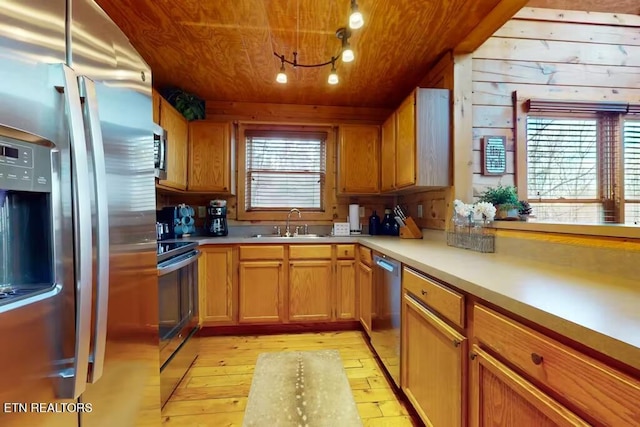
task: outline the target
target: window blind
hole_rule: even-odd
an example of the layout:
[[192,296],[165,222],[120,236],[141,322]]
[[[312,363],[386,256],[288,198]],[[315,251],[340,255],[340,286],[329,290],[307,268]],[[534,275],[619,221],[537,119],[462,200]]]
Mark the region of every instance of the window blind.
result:
[[310,210],[323,210],[326,167],[326,134],[320,133],[262,131],[246,134],[246,188],[245,207],[247,211],[256,210],[272,210],[296,208]]
[[625,206],[625,223],[633,225],[640,225],[640,120],[625,120],[623,128],[623,145],[624,167],[624,184]]

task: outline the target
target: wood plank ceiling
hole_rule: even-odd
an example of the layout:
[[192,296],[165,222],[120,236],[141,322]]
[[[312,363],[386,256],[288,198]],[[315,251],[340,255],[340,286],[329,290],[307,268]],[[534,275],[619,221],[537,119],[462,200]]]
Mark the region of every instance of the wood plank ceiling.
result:
[[453,48],[498,4],[499,0],[359,0],[358,5],[365,18],[365,26],[354,32],[350,40],[357,59],[350,63],[336,62],[340,83],[334,86],[327,83],[330,67],[308,69],[287,67],[289,82],[285,85],[276,83],[275,78],[281,63],[273,54],[274,50],[292,60],[293,51],[298,51],[298,61],[302,63],[325,62],[340,52],[341,46],[335,35],[337,29],[347,24],[350,7],[350,0],[96,0],[124,31],[152,68],[155,87],[178,86],[207,100],[395,108],[426,73],[429,67],[443,53]]

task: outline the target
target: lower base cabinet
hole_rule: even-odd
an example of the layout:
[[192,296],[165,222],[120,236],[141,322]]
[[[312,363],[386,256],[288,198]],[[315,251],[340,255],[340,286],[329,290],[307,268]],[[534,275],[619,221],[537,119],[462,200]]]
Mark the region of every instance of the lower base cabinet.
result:
[[373,278],[372,273],[372,268],[361,262],[359,264],[358,278],[359,298],[359,311],[360,321],[367,334],[371,335],[372,307],[372,282]]
[[426,425],[436,427],[466,426],[466,421],[463,417],[466,388],[465,372],[467,339],[456,331],[419,303],[406,292],[403,297],[402,340],[402,374],[401,383],[403,391]]
[[289,293],[288,297],[289,305],[289,320],[293,322],[302,321],[328,321],[332,319],[333,310],[332,297],[332,262],[329,260],[317,261],[291,261],[289,264]]
[[535,387],[516,373],[482,350],[478,346],[474,345],[471,352],[471,388],[470,417],[472,426],[517,426],[521,427],[584,426],[590,425]]
[[336,264],[336,293],[335,316],[336,320],[358,320],[358,311],[356,293],[356,264],[355,260],[338,260]]
[[201,247],[202,256],[198,262],[199,304],[199,313],[201,325],[214,324],[232,324],[236,322],[237,316],[235,312],[236,290],[233,255],[233,247],[217,247],[212,245]]
[[279,261],[244,261],[239,263],[239,323],[281,323],[284,318],[284,311],[283,306],[285,281],[283,263]]

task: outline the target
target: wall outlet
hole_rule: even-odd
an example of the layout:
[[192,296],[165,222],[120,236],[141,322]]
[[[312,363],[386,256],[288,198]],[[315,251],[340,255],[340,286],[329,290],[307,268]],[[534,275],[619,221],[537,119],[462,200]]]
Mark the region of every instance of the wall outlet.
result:
[[360,206],[359,209],[359,217],[361,217],[361,218],[365,216],[365,208],[362,206]]
[[204,218],[206,215],[206,207],[204,206],[198,206],[198,218]]
[[417,217],[419,218],[423,218],[423,205],[419,204],[417,207]]

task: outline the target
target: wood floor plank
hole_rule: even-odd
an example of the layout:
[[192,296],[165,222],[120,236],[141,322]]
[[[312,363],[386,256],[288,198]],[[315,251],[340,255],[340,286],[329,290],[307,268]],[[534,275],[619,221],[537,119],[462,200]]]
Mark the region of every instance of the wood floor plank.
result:
[[370,385],[366,378],[348,378],[349,383],[352,390],[365,389],[369,389]]
[[357,404],[358,412],[360,416],[363,420],[367,418],[371,418],[382,417],[383,415],[377,403],[373,402],[365,402]]
[[210,399],[174,401],[170,401],[163,409],[163,415],[169,416],[188,415],[192,415],[208,413],[212,413],[235,412],[244,411],[246,407],[247,398],[243,397],[236,397],[234,398],[226,398]]
[[240,411],[236,412],[229,412],[209,414],[186,415],[176,416],[163,416],[163,426],[178,427],[230,427],[241,426],[244,415],[244,411]]
[[354,400],[355,398],[356,403],[365,402],[377,402],[391,400],[395,400],[396,398],[395,394],[391,390],[385,389],[364,389],[362,390],[353,390]]
[[368,418],[363,420],[364,427],[414,427],[420,425],[409,416],[398,416],[396,417],[388,417]]
[[404,403],[400,402],[397,400],[387,400],[389,401],[378,402],[378,406],[384,417],[403,416],[408,416],[409,412],[406,407]]
[[255,364],[248,364],[246,365],[233,365],[229,366],[225,365],[221,366],[196,366],[192,367],[189,371],[189,375],[192,377],[201,376],[222,375],[237,374],[250,374],[254,372]]
[[192,377],[190,381],[186,385],[187,388],[196,387],[205,387],[228,386],[233,386],[250,385],[254,374],[233,374],[231,375],[220,375],[202,376]]
[[249,393],[250,385],[233,386],[205,387],[180,387],[176,389],[170,399],[170,402],[176,400],[186,400],[209,399],[221,398],[240,397],[248,397]]
[[391,390],[392,389],[392,385],[390,384],[385,376],[376,376],[374,377],[367,377],[368,385],[369,383],[369,388],[375,389],[379,389],[382,388]]

